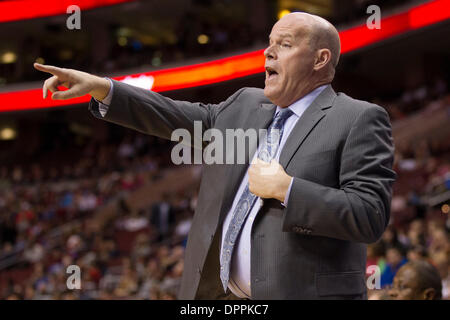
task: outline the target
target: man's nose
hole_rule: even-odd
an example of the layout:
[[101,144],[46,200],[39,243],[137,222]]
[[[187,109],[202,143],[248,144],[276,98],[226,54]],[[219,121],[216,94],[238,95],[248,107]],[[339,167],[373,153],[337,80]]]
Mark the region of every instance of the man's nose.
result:
[[268,59],[274,59],[276,58],[275,49],[274,51],[273,46],[270,46],[265,49],[264,54],[267,60]]
[[396,298],[398,294],[396,289],[390,289],[389,291],[388,289],[388,294],[391,298],[395,299]]

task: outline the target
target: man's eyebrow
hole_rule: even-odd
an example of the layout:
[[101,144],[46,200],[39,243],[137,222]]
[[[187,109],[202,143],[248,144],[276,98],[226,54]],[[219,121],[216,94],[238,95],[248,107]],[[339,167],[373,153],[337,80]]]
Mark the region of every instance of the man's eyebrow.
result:
[[[285,34],[280,34],[276,36],[279,38],[292,38],[293,40],[294,36],[292,34],[288,33],[283,33]],[[269,40],[271,40],[272,36],[269,35]]]

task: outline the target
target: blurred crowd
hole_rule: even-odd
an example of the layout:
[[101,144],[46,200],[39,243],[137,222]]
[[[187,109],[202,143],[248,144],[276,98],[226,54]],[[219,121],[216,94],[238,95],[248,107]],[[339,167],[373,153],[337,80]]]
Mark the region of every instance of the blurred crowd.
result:
[[[48,166],[36,159],[35,163],[27,166],[13,165],[0,167],[0,298],[71,298],[75,292],[67,292],[66,282],[60,280],[66,277],[65,270],[68,265],[76,264],[82,268],[82,283],[89,288],[96,287],[94,291],[81,290],[77,298],[99,298],[108,294],[112,297],[131,296],[131,288],[121,292],[121,286],[131,286],[130,281],[155,282],[166,280],[161,286],[161,292],[153,288],[151,297],[174,296],[175,290],[164,291],[171,282],[164,277],[178,277],[182,269],[181,249],[192,210],[180,198],[173,202],[174,195],[166,196],[163,203],[136,213],[129,209],[124,201],[112,219],[106,220],[96,215],[96,211],[113,200],[123,198],[146,183],[160,179],[164,168],[170,165],[168,143],[131,132],[119,145],[91,143],[87,144],[78,159],[55,166]],[[172,231],[176,213],[176,223],[181,223],[177,230],[177,247],[163,242],[171,239],[166,235]],[[117,234],[144,233],[138,237],[134,248],[128,247],[130,240],[117,238]],[[133,271],[122,277],[122,269],[110,264],[118,263],[124,268]],[[155,279],[141,278],[151,269]],[[130,257],[140,257],[131,264]],[[150,291],[146,290],[145,298],[149,298]],[[100,279],[104,290],[99,291]],[[162,205],[164,214],[158,213]],[[177,265],[171,265],[176,259]],[[66,151],[62,148],[61,155]],[[168,199],[172,201],[169,206]]]
[[[386,300],[404,298],[399,292],[418,286],[418,291],[433,287],[436,292],[432,299],[450,299],[450,268],[449,259],[450,255],[449,226],[439,215],[439,210],[430,210],[424,219],[417,218],[398,229],[391,225],[387,229],[380,240],[376,243],[368,246],[368,255],[367,266],[379,266],[379,288],[370,291],[369,299],[382,299]],[[421,264],[431,272],[423,271],[423,268],[418,268],[418,271],[407,279],[403,279],[403,274],[399,271],[417,263]],[[426,279],[429,272],[433,276]],[[413,299],[426,299],[418,296]],[[374,270],[370,269],[369,274],[373,274]]]
[[[0,299],[175,299],[183,269],[184,248],[196,205],[196,188],[190,188],[177,192],[165,191],[159,199],[141,210],[131,209],[126,200],[130,194],[165,178],[165,173],[173,170],[170,158],[171,142],[127,130],[119,143],[89,140],[75,153],[63,147],[73,147],[65,135],[54,134],[54,139],[63,141],[53,141],[54,150],[47,150],[27,159],[0,166]],[[394,168],[398,176],[393,188],[390,223],[380,240],[368,246],[367,257],[368,277],[373,271],[369,266],[377,266],[379,271],[379,289],[369,291],[369,299],[434,298],[450,299],[450,242],[449,244],[450,140],[433,135],[423,139],[396,146]],[[449,107],[449,97],[441,90],[425,89],[430,94],[420,95],[406,92],[404,96],[421,97],[415,110],[404,109],[409,115],[436,103]],[[69,290],[66,282],[69,275],[66,271],[69,265],[78,265],[81,271],[81,290]],[[118,202],[112,215],[104,216],[98,212],[113,201]],[[411,286],[417,289],[415,295],[404,293]],[[406,117],[394,117],[393,123]],[[57,161],[46,161],[50,156]]]
[[[175,298],[183,269],[183,259],[185,242],[193,210],[192,203],[186,196],[171,196],[172,205],[166,202],[157,203],[147,210],[136,212],[129,211],[125,205],[115,216],[105,221],[99,221],[95,215],[85,216],[56,234],[29,239],[23,254],[23,261],[9,270],[4,271],[0,279],[3,283],[0,298],[5,299],[164,299],[169,300]],[[69,275],[65,272],[70,264],[80,267],[80,290],[69,290],[67,283]],[[160,207],[167,205],[171,215],[177,216],[167,230],[162,228],[160,219],[154,219],[160,216]]]
[[[95,215],[82,218],[57,234],[43,236],[34,240],[30,240],[23,254],[24,260],[10,270],[4,271],[1,298],[5,299],[175,299],[183,268],[184,245],[192,214],[191,204],[184,196],[173,200],[177,205],[169,205],[169,210],[178,217],[169,228],[170,236],[161,229],[159,223],[154,224],[154,216],[159,214],[159,208],[162,203],[155,204],[151,209],[138,212],[121,211],[114,217],[100,223]],[[69,275],[65,272],[70,264],[80,267],[80,290],[69,290],[67,283]]]
[[[373,275],[375,269],[370,269],[369,266],[377,266],[379,270],[379,289],[370,291],[369,299],[422,299],[424,290],[433,288],[436,294],[432,295],[434,299],[450,299],[450,241],[449,237],[450,225],[450,140],[433,135],[419,141],[413,140],[405,145],[396,145],[394,168],[398,176],[393,188],[390,223],[380,240],[368,246],[367,259],[368,275]],[[442,101],[449,111],[449,100],[445,95]],[[426,101],[430,104],[435,104],[425,94],[422,101]],[[416,296],[405,294],[406,289],[415,292]],[[427,104],[421,104],[422,108],[427,108]],[[410,96],[409,92],[404,96]],[[400,119],[408,117],[404,115]]]
[[382,106],[385,106],[389,114],[391,121],[399,120],[407,117],[414,113],[429,107],[434,101],[438,101],[446,96],[448,92],[448,83],[444,78],[437,76],[432,81],[424,82],[419,85],[410,87],[403,90],[401,96],[395,99],[375,99],[374,102]]

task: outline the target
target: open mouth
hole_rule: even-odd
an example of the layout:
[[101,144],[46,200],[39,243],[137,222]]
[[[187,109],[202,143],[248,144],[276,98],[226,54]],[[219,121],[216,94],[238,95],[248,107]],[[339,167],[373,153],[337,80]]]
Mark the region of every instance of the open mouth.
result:
[[278,75],[278,72],[274,70],[274,69],[270,67],[266,67],[265,70],[266,68],[266,73],[267,79],[272,79]]

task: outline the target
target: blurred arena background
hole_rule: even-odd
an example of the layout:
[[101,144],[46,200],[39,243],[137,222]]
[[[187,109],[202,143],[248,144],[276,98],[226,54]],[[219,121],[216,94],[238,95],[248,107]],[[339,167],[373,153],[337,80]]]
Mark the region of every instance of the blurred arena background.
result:
[[[265,49],[272,24],[283,14],[290,11],[304,11],[320,15],[332,22],[345,37],[345,49],[332,87],[354,97],[376,103],[386,108],[391,118],[396,151],[394,164],[398,177],[394,187],[390,224],[380,241],[369,246],[367,264],[380,266],[382,288],[388,288],[398,267],[407,261],[426,260],[439,270],[443,286],[443,299],[450,299],[449,253],[450,207],[450,42],[450,1],[282,0],[147,0],[108,0],[68,1],[81,6],[81,30],[69,30],[66,26],[66,1],[38,1],[40,6],[28,6],[28,0],[0,1],[0,299],[175,299],[183,267],[184,248],[195,206],[201,166],[174,166],[170,159],[171,143],[95,119],[87,110],[87,98],[76,104],[65,105],[43,100],[40,88],[47,75],[32,69],[35,61],[112,77],[159,91],[174,99],[217,103],[244,86],[264,87],[264,78],[261,49]],[[372,38],[366,26],[367,7],[374,4],[381,8],[381,36]],[[73,264],[80,266],[82,289],[68,291],[66,267]],[[369,298],[389,298],[376,290],[369,292]]]

